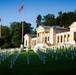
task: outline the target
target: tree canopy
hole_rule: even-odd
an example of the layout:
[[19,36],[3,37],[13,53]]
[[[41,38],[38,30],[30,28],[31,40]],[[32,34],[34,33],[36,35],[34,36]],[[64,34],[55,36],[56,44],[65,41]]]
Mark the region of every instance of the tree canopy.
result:
[[[1,31],[0,43],[0,47],[3,48],[17,47],[20,47],[22,36],[22,22],[13,22],[11,24],[10,22],[10,27],[4,26],[2,24],[1,28],[2,32]],[[30,23],[23,22],[24,23],[23,30],[24,30],[23,33],[24,33],[23,36],[27,33],[32,33],[32,29],[34,28],[32,28]]]
[[42,23],[41,19],[42,21],[42,16],[39,14],[37,17],[37,21],[36,19],[37,26],[35,27],[37,27],[42,24]]
[[67,28],[69,28],[69,25],[75,21],[76,21],[76,10],[72,12],[65,12],[63,13],[62,11],[58,12],[58,16],[56,18],[54,14],[48,14],[44,16],[43,17],[41,20],[42,25],[50,26],[57,25],[63,27],[63,26]]

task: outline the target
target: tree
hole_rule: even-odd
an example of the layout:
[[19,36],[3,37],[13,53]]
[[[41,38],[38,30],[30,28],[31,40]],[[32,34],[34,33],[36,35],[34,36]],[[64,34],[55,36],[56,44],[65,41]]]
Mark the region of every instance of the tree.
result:
[[56,24],[60,26],[65,26],[63,27],[69,28],[69,25],[75,21],[76,21],[76,10],[72,12],[67,12],[61,13],[63,12],[58,12],[59,16],[57,16],[56,20]]
[[62,16],[62,11],[61,11],[57,13],[60,15],[58,16]]
[[55,16],[52,14],[46,14],[48,15],[44,16],[43,21],[42,25],[43,23],[43,25],[52,26],[55,24]]
[[12,44],[16,47],[20,47],[21,41],[20,37],[22,36],[19,36],[19,32],[16,31],[13,36],[12,39]]
[[0,47],[3,48],[7,48],[4,46],[6,42],[8,44],[8,48],[10,43],[11,43],[10,30],[7,26],[3,26],[2,24],[1,29],[1,34],[0,43]]
[[28,23],[24,22],[24,35],[27,33],[32,33],[33,31],[33,26],[32,28],[30,23]]
[[42,24],[42,23],[41,19],[42,21],[42,16],[39,14],[37,17],[37,21],[36,19],[37,26],[35,27],[37,27]]
[[[11,22],[10,29],[12,40],[12,44],[16,47],[20,47],[20,45],[22,42],[21,43],[22,37],[22,21],[21,23],[17,22],[13,22],[12,24]],[[24,24],[23,29],[23,36],[27,33],[32,33],[32,29],[34,28],[32,28],[30,23],[23,22],[23,26]]]
[[1,36],[8,36],[6,37],[10,36],[10,29],[6,26],[1,26],[1,31],[2,29]]
[[5,37],[0,37],[0,47],[5,43],[4,38]]

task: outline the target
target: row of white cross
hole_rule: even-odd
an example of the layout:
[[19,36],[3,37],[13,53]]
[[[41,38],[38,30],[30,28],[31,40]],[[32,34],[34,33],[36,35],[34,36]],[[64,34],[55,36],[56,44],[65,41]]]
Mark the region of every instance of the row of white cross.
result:
[[4,62],[5,58],[6,60],[8,56],[9,57],[15,50],[16,49],[3,49],[5,50],[0,49],[0,64],[1,64],[3,60]]
[[26,49],[26,51],[27,63],[28,65],[30,62],[30,54],[28,49]]
[[[0,50],[0,65],[1,63],[1,62],[5,60],[5,58],[13,53],[15,53],[15,55],[11,58],[10,63],[10,67],[12,70],[14,63],[15,65],[15,62],[19,55],[22,49],[14,48],[16,49],[10,49],[6,50],[8,49],[4,50]],[[30,60],[30,54],[28,49],[26,49],[27,60],[27,64],[29,64]]]
[[[41,60],[43,60],[43,64],[45,64],[45,59],[46,57],[44,53],[48,54],[50,57],[50,54],[53,59],[55,57],[56,60],[58,60],[58,54],[60,54],[62,56],[64,52],[66,58],[67,58],[69,53],[71,56],[71,58],[73,61],[76,54],[76,45],[70,45],[64,46],[66,45],[63,46],[53,46],[49,48],[41,48],[37,47],[39,48],[34,48],[34,52],[38,55]],[[42,52],[43,52],[43,53],[42,54]]]
[[10,63],[10,68],[12,69],[15,62],[19,55],[21,51],[21,49],[18,49],[15,51],[15,55],[11,58]]
[[64,52],[66,59],[68,56],[68,54],[70,54],[73,61],[75,54],[76,56],[76,48],[75,48],[71,50],[69,49],[71,48],[63,50],[61,49],[56,49],[58,50],[54,49],[56,50],[52,49],[50,50],[48,49],[47,48],[45,53],[49,55],[49,57],[51,53],[52,58],[55,57],[57,61],[58,57],[59,52],[61,56],[62,56]]
[[[42,60],[44,65],[45,63],[45,58],[46,58],[45,54],[44,54],[39,50],[34,50],[38,52],[36,52],[37,54],[41,60],[41,62]],[[29,64],[30,60],[30,56],[29,49],[26,49],[26,54],[27,60],[27,64]]]
[[[74,58],[76,55],[76,46],[71,45],[69,46],[62,46],[58,47],[60,46],[55,46],[48,48],[40,48],[42,49],[38,48],[35,48],[34,51],[36,53],[43,63],[44,65],[46,62],[46,54],[52,57],[53,59],[55,57],[56,60],[58,60],[58,55],[59,53],[62,57],[64,53],[66,58],[68,57],[68,53],[69,54],[71,55],[71,59],[74,60]],[[21,51],[21,49],[12,49],[8,50],[0,50],[0,65],[1,63],[1,62],[5,60],[11,53],[15,52],[15,55],[11,58],[10,63],[10,68],[12,69],[15,62]],[[29,49],[26,49],[26,52],[27,64],[31,63],[30,62],[30,56]]]
[[41,60],[41,62],[42,60],[44,65],[45,63],[45,58],[46,58],[45,54],[40,51],[40,49],[35,49],[34,52],[38,55]]

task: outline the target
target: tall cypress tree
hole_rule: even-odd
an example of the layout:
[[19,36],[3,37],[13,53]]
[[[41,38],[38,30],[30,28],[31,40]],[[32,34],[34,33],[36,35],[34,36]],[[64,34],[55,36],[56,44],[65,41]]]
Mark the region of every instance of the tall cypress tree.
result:
[[42,16],[39,14],[37,17],[36,24],[37,22],[37,26],[36,26],[37,28],[40,24],[41,26],[42,21],[40,20],[42,20]]

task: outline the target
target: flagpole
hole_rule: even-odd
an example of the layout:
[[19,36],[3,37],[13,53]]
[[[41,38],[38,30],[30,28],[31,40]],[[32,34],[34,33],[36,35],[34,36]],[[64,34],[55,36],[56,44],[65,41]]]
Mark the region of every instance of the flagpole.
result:
[[23,43],[23,34],[24,28],[23,30],[24,24],[22,20],[22,45]]
[[19,8],[18,12],[21,12],[22,10],[22,23],[21,21],[22,25],[22,38],[20,48],[23,49],[24,48],[23,45],[23,36],[24,32],[23,34],[24,30],[24,18],[23,20],[24,14],[24,2],[23,5]]
[[23,34],[24,28],[24,17],[23,19],[24,15],[24,4],[23,2],[23,6],[22,15],[22,45],[23,43],[23,36],[24,32]]
[[23,51],[24,46],[23,43],[23,34],[24,28],[23,30],[24,26],[24,18],[23,20],[24,14],[24,10],[23,12],[24,8],[24,4],[23,2],[23,6],[21,10],[20,11],[22,10],[22,42],[20,47]]

